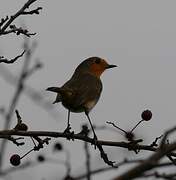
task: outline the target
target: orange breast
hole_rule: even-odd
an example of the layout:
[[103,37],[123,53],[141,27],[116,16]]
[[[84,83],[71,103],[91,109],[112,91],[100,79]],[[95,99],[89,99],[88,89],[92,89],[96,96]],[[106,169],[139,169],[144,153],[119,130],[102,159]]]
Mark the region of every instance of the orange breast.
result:
[[104,71],[106,69],[104,67],[97,64],[92,64],[91,67],[91,73],[97,77],[99,78]]

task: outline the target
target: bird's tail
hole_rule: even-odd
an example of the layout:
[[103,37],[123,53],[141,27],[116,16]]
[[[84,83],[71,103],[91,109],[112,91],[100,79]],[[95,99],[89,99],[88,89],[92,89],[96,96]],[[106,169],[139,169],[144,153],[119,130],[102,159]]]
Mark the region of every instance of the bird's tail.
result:
[[61,88],[59,87],[50,87],[45,90],[49,91],[59,93],[61,92]]
[[66,88],[54,87],[50,87],[45,90],[57,93],[57,95],[56,99],[53,103],[61,102],[61,97],[67,97],[67,98],[71,97],[74,93],[72,90],[67,88],[66,90]]
[[61,102],[61,96],[60,91],[61,93],[61,88],[57,87],[50,87],[45,90],[53,92],[58,93],[56,97],[56,100],[52,103],[54,104],[60,102]]

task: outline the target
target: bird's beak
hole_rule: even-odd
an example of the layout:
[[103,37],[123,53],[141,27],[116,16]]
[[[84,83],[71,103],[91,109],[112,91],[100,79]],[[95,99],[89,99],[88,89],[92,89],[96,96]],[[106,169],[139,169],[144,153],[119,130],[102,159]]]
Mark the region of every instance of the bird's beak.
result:
[[117,67],[117,65],[107,65],[106,69]]

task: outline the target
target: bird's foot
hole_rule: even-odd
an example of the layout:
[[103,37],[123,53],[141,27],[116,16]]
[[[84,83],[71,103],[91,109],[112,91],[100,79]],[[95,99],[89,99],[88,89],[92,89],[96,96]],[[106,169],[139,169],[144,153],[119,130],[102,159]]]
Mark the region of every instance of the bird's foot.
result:
[[73,140],[72,134],[73,135],[74,135],[74,131],[70,131],[71,129],[71,127],[69,123],[66,129],[65,129],[63,133],[66,135],[68,140],[72,139]]
[[70,129],[71,131],[71,127],[69,123],[63,133],[66,134],[70,134],[71,133]]

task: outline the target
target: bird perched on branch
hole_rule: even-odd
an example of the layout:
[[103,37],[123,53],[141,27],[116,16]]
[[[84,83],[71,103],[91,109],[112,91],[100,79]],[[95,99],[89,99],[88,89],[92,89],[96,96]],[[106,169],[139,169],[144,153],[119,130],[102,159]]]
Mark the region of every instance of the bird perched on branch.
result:
[[104,59],[97,57],[90,57],[79,64],[71,78],[71,79],[66,82],[63,86],[59,87],[51,87],[47,88],[47,91],[51,91],[57,93],[56,100],[52,103],[57,103],[61,102],[66,109],[68,109],[68,118],[67,127],[65,131],[63,132],[70,132],[70,128],[71,130],[69,119],[70,121],[70,112],[74,112],[78,113],[81,112],[85,112],[91,126],[94,136],[94,140],[98,140],[96,135],[91,121],[89,115],[89,113],[94,106],[95,106],[99,99],[100,95],[102,91],[102,83],[100,79],[101,74],[107,69],[116,67],[116,65],[109,65]]

